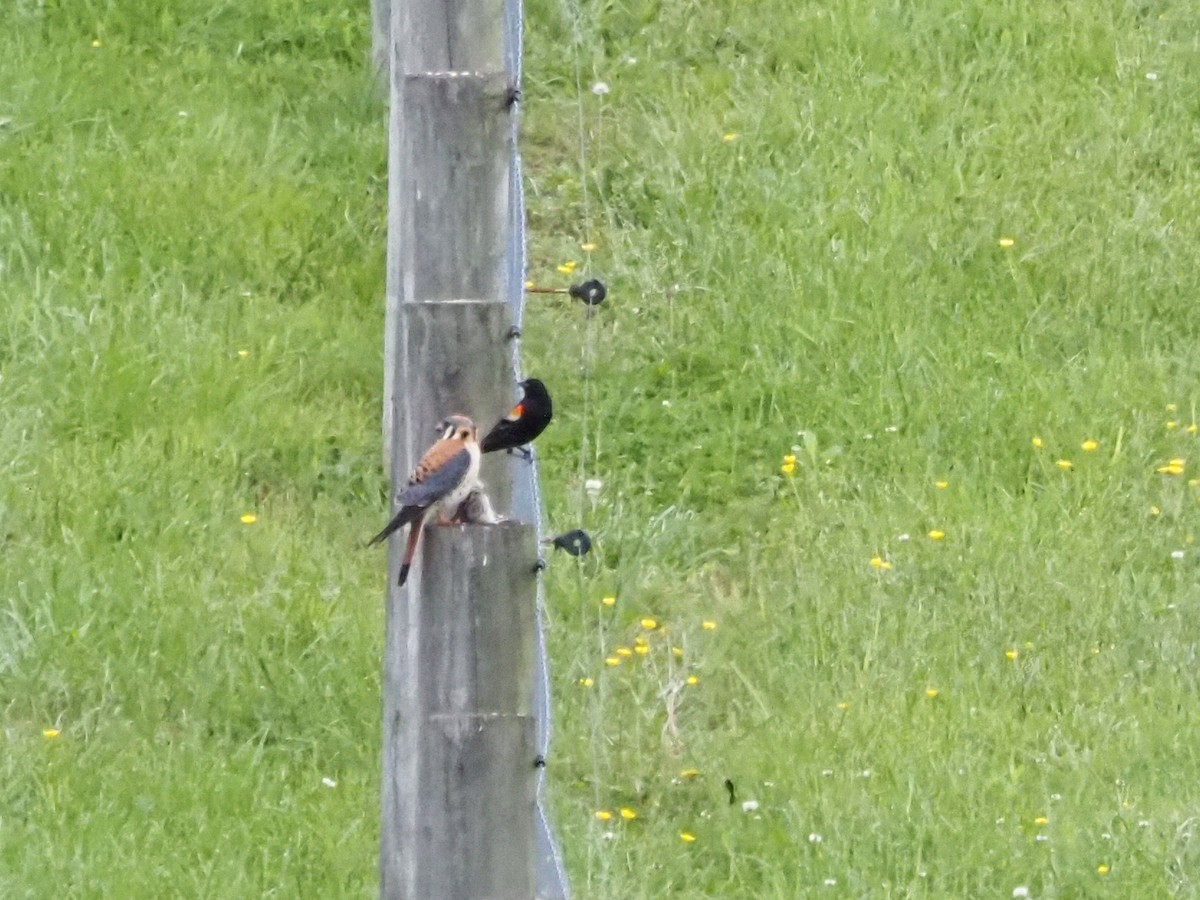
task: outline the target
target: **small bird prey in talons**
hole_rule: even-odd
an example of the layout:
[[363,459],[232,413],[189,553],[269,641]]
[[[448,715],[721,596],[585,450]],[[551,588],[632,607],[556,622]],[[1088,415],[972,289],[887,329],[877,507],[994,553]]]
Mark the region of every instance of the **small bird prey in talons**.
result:
[[405,584],[422,530],[430,514],[436,511],[438,524],[450,524],[446,513],[453,515],[476,486],[480,465],[480,448],[475,424],[466,416],[452,415],[441,423],[441,438],[426,451],[410,477],[406,487],[397,498],[400,509],[382,531],[371,539],[368,546],[384,542],[392,533],[407,525],[411,526],[400,570],[398,584]]
[[586,532],[580,529],[574,529],[543,542],[551,544],[557,548],[563,550],[573,557],[584,557],[592,548],[592,540]]
[[497,513],[490,499],[484,490],[483,482],[477,482],[459,506],[454,516],[455,520],[463,523],[493,525],[508,521],[507,517]]
[[[553,412],[550,394],[542,382],[534,377],[520,383],[524,393],[522,398],[510,412],[498,421],[482,440],[481,447],[483,453],[519,448],[531,442],[542,433],[551,421]],[[521,454],[528,460],[532,456],[526,448]]]

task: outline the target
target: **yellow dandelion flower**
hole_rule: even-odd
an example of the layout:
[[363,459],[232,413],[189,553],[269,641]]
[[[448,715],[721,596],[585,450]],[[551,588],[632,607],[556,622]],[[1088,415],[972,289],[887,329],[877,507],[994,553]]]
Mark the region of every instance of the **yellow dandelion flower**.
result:
[[795,464],[797,460],[796,455],[792,454],[788,454],[783,457],[782,463],[787,464]]
[[1195,435],[1200,428],[1197,423],[1193,423],[1189,424],[1185,429],[1189,434]]
[[243,359],[249,357],[249,350],[245,349],[239,349],[237,352],[238,357]]
[[1005,656],[1007,660],[1014,661],[1019,658],[1019,650],[1015,648],[1005,650]]
[[1073,462],[1065,458],[1063,459],[1058,459],[1055,464],[1058,468],[1064,471],[1070,471],[1073,467]]
[[931,699],[936,698],[939,694],[939,689],[932,687],[928,687],[925,692],[926,696]]
[[524,287],[527,291],[533,289],[537,284],[532,280],[528,280],[524,282]]
[[557,266],[557,271],[562,274],[569,274],[573,273],[577,265],[576,261],[569,260]]
[[603,821],[610,821],[613,817],[612,811],[607,810],[599,810],[594,813],[594,817],[598,820]]
[[1039,816],[1034,819],[1035,825],[1044,826],[1048,824],[1048,818],[1044,816]]
[[1168,461],[1169,465],[1183,467],[1186,463],[1186,458],[1173,458]]
[[1032,445],[1035,449],[1040,449],[1044,447],[1044,443],[1043,439],[1039,436],[1033,436],[1031,441]]
[[1182,474],[1185,467],[1173,461],[1166,465],[1158,467],[1156,470],[1159,474],[1178,475]]
[[869,562],[870,566],[876,569],[885,571],[892,569],[892,563],[878,556],[874,556]]
[[730,132],[723,134],[722,139],[725,142],[732,142],[738,139],[739,133]]
[[51,727],[43,729],[42,733],[45,738],[51,740],[58,738],[61,733],[60,729]]
[[686,680],[686,685],[693,686],[699,683],[699,678],[695,675],[689,675]]
[[1100,864],[1097,868],[1098,874],[1102,875],[1107,875],[1110,870],[1108,865],[1104,864]]
[[717,627],[717,623],[712,620],[705,620],[701,623],[703,630],[715,630]]
[[1173,430],[1177,428],[1180,423],[1176,420],[1168,420],[1165,424],[1166,430]]
[[1015,239],[1010,237],[1001,237],[998,241],[998,245],[1002,248],[1008,248],[1012,247],[1015,243]]
[[637,644],[634,648],[635,652],[639,655],[646,656],[649,652],[650,647],[646,644]]
[[253,513],[246,513],[240,516],[240,521],[244,524],[248,525],[256,523],[258,517]]
[[844,711],[850,707],[850,703],[846,701],[841,701],[836,704],[838,709]]
[[695,835],[689,832],[681,831],[679,836],[682,841],[686,843],[690,843],[695,841],[696,839]]
[[645,617],[640,620],[641,627],[646,630],[650,631],[655,629],[659,626],[657,622],[653,617]]
[[935,482],[935,487],[939,489],[944,489],[948,488],[949,484],[948,480],[939,480]]
[[944,531],[937,529],[933,529],[928,532],[928,536],[931,540],[940,541],[944,539],[945,535]]
[[1149,510],[1151,515],[1156,516],[1161,515],[1161,508],[1156,505],[1152,505]]
[[615,652],[619,656],[624,658],[628,658],[633,655],[633,651],[627,647],[618,647]]
[[1097,441],[1091,438],[1084,440],[1081,444],[1081,449],[1085,452],[1092,452],[1096,450],[1099,445]]
[[581,677],[578,683],[582,686],[586,688],[591,688],[594,684],[594,680],[590,677]]
[[1167,412],[1174,412],[1178,410],[1177,404],[1173,403],[1168,403],[1165,408]]
[[92,48],[101,48],[102,44],[101,40],[97,38],[92,41],[91,44]]
[[621,807],[618,812],[623,820],[632,820],[637,818],[637,812],[628,807]]
[[684,655],[684,652],[682,648],[674,645],[671,649],[673,656],[678,659],[682,659]]
[[785,462],[779,467],[782,474],[789,477],[794,476],[796,469],[796,464],[793,462]]
[[601,599],[602,604],[607,607],[611,607],[615,605],[617,601],[615,596],[606,596]]
[[688,768],[682,770],[680,773],[680,777],[684,779],[691,779],[695,778],[699,775],[699,771],[694,768]]
[[606,665],[610,667],[615,667],[621,664],[621,656],[608,656],[605,660]]
[[590,253],[597,249],[597,244],[593,242],[584,242],[580,244],[580,247],[583,252]]

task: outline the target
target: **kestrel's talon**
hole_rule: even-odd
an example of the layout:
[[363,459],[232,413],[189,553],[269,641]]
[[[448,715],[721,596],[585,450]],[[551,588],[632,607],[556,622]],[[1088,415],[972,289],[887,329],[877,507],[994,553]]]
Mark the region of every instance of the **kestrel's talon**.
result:
[[478,481],[458,508],[455,514],[455,520],[463,524],[479,524],[492,525],[507,521],[507,517],[497,514],[489,498],[485,492],[482,482]]

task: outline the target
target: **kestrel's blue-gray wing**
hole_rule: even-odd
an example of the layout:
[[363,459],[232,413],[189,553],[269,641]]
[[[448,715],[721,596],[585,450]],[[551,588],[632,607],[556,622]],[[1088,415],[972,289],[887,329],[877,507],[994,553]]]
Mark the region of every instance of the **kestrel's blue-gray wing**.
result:
[[409,481],[408,485],[397,498],[400,509],[386,526],[368,542],[368,546],[380,543],[401,528],[418,520],[423,512],[453,490],[465,476],[469,468],[471,459],[468,451],[460,442],[440,441],[425,454]]
[[453,452],[435,455],[434,451],[442,448],[434,446],[422,461],[409,484],[396,500],[402,506],[414,505],[424,507],[431,506],[458,486],[466,475],[471,463],[471,456],[467,448],[458,442],[457,448],[445,447]]

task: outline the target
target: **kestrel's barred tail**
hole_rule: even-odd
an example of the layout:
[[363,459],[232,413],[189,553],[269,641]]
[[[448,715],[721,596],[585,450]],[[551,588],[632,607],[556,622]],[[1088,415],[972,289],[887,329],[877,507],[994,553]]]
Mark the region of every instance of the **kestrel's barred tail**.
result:
[[[402,586],[406,583],[407,578],[420,536],[421,529],[414,526],[410,531],[403,559],[399,571],[398,580],[397,585]],[[423,520],[420,524],[423,526]]]

